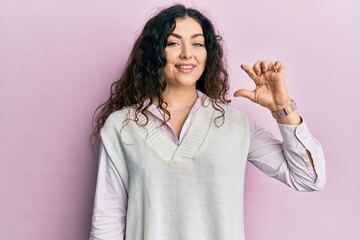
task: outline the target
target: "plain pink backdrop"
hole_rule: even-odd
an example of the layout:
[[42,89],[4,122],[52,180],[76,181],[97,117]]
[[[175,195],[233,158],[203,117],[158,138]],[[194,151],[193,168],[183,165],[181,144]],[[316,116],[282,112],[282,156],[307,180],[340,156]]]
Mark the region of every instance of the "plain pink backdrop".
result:
[[[110,84],[119,77],[133,42],[146,20],[160,7],[170,2],[157,0],[146,1],[84,0],[61,1],[41,0],[0,1],[0,202],[0,238],[14,240],[86,240],[89,235],[97,167],[97,157],[92,152],[88,142],[93,111],[108,96]],[[247,168],[245,208],[246,240],[301,240],[305,239],[350,240],[360,239],[360,191],[359,122],[359,64],[360,52],[359,1],[318,0],[288,1],[283,0],[261,1],[198,1],[184,3],[204,10],[213,21],[224,38],[233,93],[237,88],[253,88],[252,81],[238,68],[241,63],[251,64],[260,59],[282,60],[286,65],[286,78],[292,98],[296,100],[300,111],[313,133],[323,145],[327,159],[327,184],[323,191],[312,193],[299,193],[266,176],[250,164]],[[277,126],[268,111],[244,99],[234,99],[232,103],[245,111],[253,118],[279,137]]]

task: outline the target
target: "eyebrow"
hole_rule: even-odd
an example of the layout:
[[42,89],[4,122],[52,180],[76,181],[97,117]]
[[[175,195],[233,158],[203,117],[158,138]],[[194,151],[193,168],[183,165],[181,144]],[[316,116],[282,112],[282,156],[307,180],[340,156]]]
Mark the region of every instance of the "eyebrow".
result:
[[[191,39],[196,38],[200,36],[204,37],[204,35],[200,33],[196,33],[198,34],[194,34],[190,37],[193,38]],[[183,37],[180,35],[175,33],[171,33],[170,35],[180,39]]]

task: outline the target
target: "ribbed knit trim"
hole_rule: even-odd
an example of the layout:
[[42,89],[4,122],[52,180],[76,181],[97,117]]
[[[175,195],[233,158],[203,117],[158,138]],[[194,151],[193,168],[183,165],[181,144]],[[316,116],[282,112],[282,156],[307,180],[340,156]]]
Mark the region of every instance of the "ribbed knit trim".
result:
[[[210,103],[205,103],[206,107],[202,106],[198,109],[193,123],[190,128],[188,132],[179,146],[178,146],[165,136],[161,131],[155,124],[150,121],[146,126],[141,128],[140,131],[145,140],[150,146],[156,150],[161,157],[168,161],[177,161],[188,160],[193,159],[196,155],[202,144],[204,140],[213,120],[215,110]],[[146,120],[144,116],[140,114],[139,119],[141,122]]]

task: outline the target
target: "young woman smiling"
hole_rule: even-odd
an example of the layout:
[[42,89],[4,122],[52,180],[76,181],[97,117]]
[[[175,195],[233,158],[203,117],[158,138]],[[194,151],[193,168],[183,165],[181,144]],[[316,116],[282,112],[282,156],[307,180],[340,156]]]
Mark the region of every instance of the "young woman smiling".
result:
[[252,67],[245,65],[240,66],[257,85],[254,91],[239,89],[234,95],[245,97],[262,106],[268,108],[278,123],[284,142],[276,139],[268,132],[249,119],[245,113],[228,105],[227,93],[229,89],[228,76],[224,62],[220,36],[216,35],[212,23],[197,10],[175,5],[160,12],[148,21],[135,43],[125,70],[120,79],[112,85],[110,99],[99,107],[93,136],[100,136],[100,158],[91,235],[90,239],[166,240],[171,239],[197,240],[201,239],[244,240],[243,215],[243,202],[245,165],[248,160],[265,173],[299,191],[318,191],[325,185],[325,164],[321,147],[311,134],[296,110],[296,104],[290,99],[284,80],[284,64],[278,61],[259,61]]

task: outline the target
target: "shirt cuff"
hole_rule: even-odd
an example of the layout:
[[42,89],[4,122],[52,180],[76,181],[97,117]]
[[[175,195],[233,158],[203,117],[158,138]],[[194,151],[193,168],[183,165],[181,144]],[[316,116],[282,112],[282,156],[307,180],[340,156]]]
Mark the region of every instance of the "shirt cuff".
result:
[[312,135],[311,134],[305,122],[304,121],[299,125],[290,125],[282,124],[278,123],[278,126],[283,139],[286,146],[293,147],[301,147],[301,146],[305,147],[303,143],[302,142],[307,138]]
[[[311,143],[312,135],[308,128],[306,123],[303,120],[302,123],[298,125],[287,125],[278,123],[279,129],[283,138],[283,143],[285,147],[300,149],[304,149],[305,150],[309,148],[311,148]],[[307,156],[303,158],[305,164],[310,171],[314,172],[314,169],[310,161],[307,157]]]

